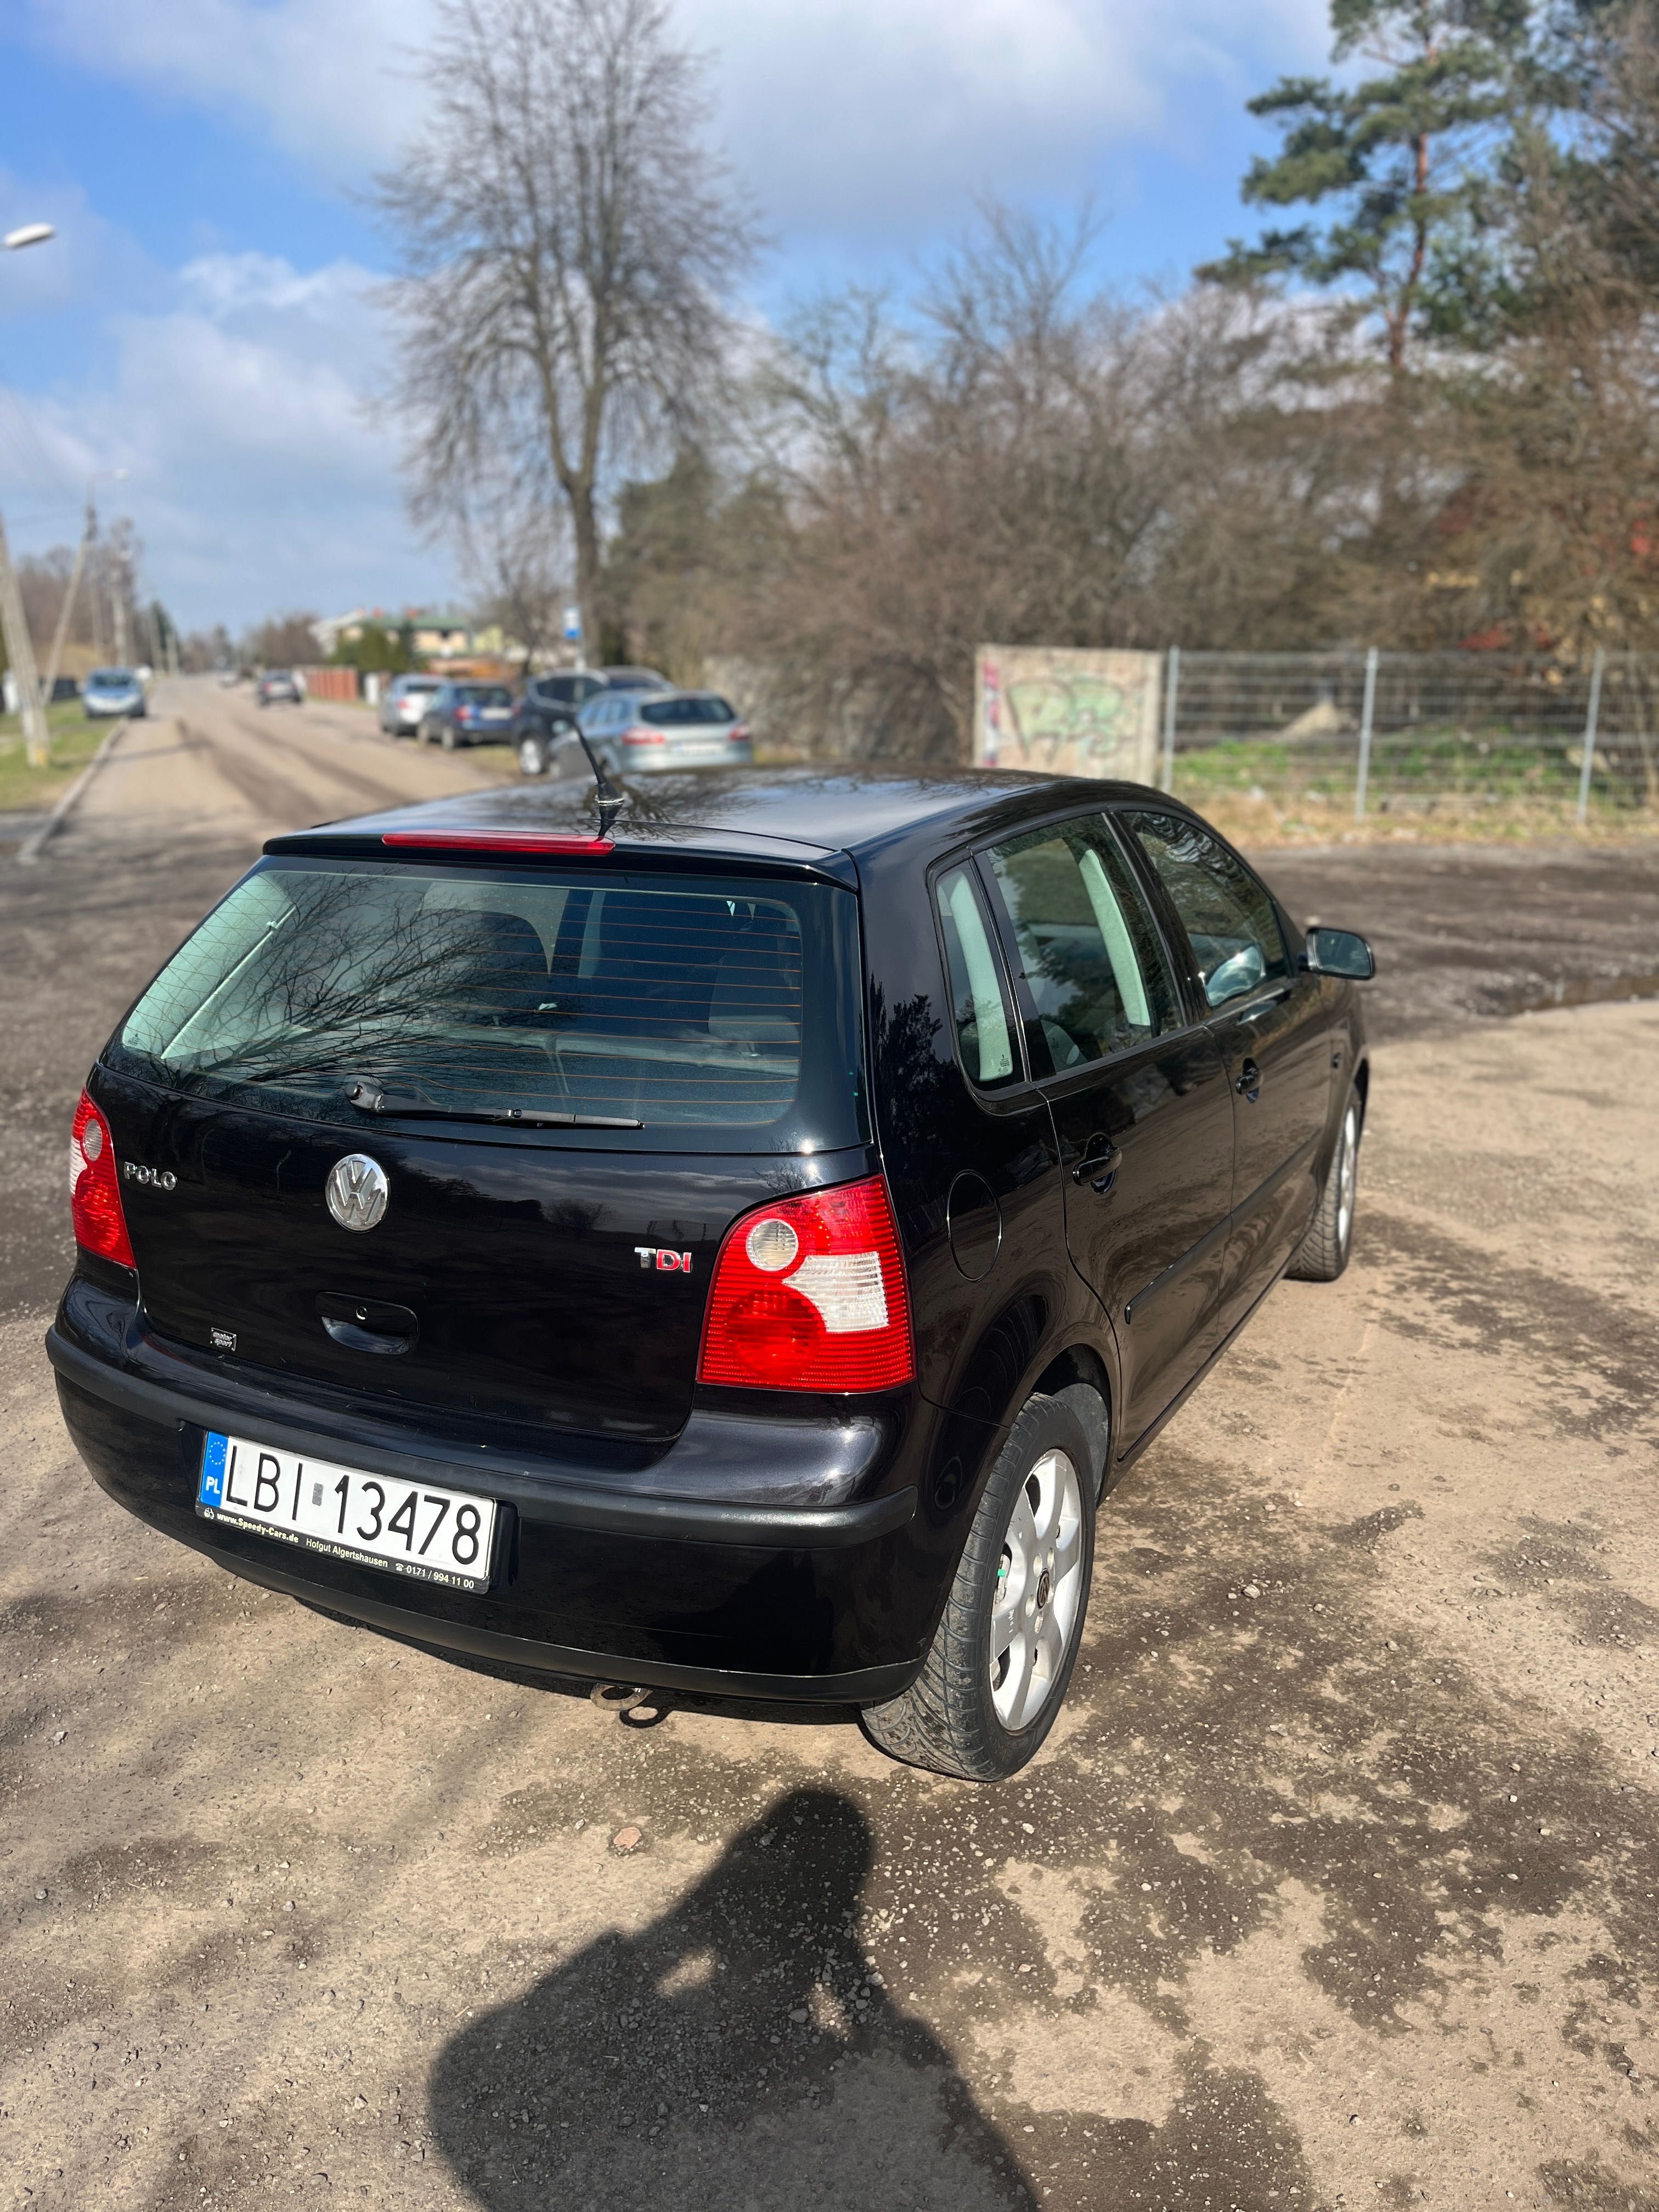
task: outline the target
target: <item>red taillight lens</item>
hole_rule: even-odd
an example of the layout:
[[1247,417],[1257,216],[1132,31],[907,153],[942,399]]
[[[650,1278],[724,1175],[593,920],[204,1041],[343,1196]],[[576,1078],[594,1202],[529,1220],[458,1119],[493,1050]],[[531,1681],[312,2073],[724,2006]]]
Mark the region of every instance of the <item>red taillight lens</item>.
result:
[[733,742],[746,743],[750,740],[750,732],[746,725],[740,723],[732,726],[728,732],[730,739]]
[[623,732],[622,741],[624,745],[632,746],[660,745],[665,742],[665,734],[661,731],[635,726]]
[[131,1268],[135,1264],[120,1200],[116,1160],[109,1126],[84,1090],[74,1118],[70,1153],[70,1181],[74,1237],[81,1248]]
[[885,1181],[877,1177],[769,1204],[740,1218],[726,1236],[717,1259],[697,1371],[702,1382],[813,1391],[873,1391],[907,1383],[915,1375],[908,1290]]

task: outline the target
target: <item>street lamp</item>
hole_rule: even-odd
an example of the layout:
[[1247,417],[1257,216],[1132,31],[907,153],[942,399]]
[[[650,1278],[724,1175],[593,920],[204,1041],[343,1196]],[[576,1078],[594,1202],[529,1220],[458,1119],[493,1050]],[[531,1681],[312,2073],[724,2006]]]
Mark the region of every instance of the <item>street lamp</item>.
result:
[[[3,525],[0,523],[0,631],[3,631],[9,662],[17,687],[27,760],[32,766],[46,767],[50,763],[48,723],[40,699],[33,653],[3,533]],[[48,241],[55,235],[53,226],[42,222],[18,226],[3,236],[3,248],[15,251]]]

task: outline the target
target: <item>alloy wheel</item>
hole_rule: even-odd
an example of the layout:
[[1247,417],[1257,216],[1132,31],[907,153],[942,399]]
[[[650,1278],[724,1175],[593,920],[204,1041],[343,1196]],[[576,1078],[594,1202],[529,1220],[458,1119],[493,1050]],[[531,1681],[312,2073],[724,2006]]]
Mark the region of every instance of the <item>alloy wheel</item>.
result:
[[994,1706],[1004,1728],[1014,1734],[1032,1723],[1060,1684],[1082,1611],[1083,1502],[1078,1472],[1067,1453],[1052,1449],[1036,1462],[1019,1490],[1004,1535],[990,1627],[989,1668]]
[[1358,1135],[1357,1107],[1350,1102],[1344,1119],[1338,1167],[1337,1231],[1340,1249],[1347,1251],[1354,1215],[1357,1185],[1357,1164]]

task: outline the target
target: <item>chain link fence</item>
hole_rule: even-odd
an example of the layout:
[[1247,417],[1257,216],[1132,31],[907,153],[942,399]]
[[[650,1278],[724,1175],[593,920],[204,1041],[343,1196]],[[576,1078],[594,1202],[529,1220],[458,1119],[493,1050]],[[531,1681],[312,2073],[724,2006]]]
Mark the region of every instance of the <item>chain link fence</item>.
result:
[[1574,667],[1553,659],[1493,653],[1352,652],[1255,653],[1170,651],[1161,699],[1163,786],[1198,804],[1240,798],[1269,800],[1281,814],[1306,816],[1310,826],[1392,815],[1636,826],[1659,813],[1659,655],[1601,653]]

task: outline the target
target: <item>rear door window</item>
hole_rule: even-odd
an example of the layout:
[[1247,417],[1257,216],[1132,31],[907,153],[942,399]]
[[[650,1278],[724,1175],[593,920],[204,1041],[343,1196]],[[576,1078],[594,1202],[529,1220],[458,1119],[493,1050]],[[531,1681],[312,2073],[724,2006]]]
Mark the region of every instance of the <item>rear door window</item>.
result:
[[353,1121],[367,1096],[392,1114],[537,1124],[660,1148],[733,1151],[858,1143],[864,1127],[856,901],[831,886],[789,881],[655,877],[612,872],[490,871],[270,861],[242,883],[166,968],[130,1016],[112,1053],[118,1066],[167,1086],[312,1118]]
[[1104,1058],[1179,1027],[1178,1001],[1165,955],[1147,905],[1103,817],[1090,817],[1038,830],[991,848],[986,858],[1003,906],[1019,967],[1034,1003],[1037,1027],[1054,1073]]

